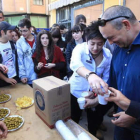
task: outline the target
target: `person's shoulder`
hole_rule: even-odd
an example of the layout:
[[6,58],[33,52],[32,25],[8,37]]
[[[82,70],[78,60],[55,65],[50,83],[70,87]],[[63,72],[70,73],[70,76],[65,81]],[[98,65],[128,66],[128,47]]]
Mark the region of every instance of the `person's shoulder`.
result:
[[21,43],[21,42],[25,41],[25,39],[22,35],[17,41],[16,43]]
[[113,52],[113,56],[117,55],[122,49],[121,47],[120,49],[120,47],[116,45],[116,47]]
[[81,52],[82,53],[83,52],[87,52],[88,46],[87,48],[87,44],[88,43],[84,42],[80,44],[78,44],[75,46],[74,51]]
[[103,51],[106,53],[110,54],[111,53],[109,49],[104,47],[103,46]]
[[103,46],[103,51],[105,56],[109,58],[113,56],[112,55],[109,49],[104,47]]
[[59,47],[56,45],[54,45],[54,50],[59,51],[61,51],[60,47]]
[[87,47],[87,42],[82,42],[84,43],[78,44],[75,46],[78,47],[82,49],[85,49],[83,48]]
[[60,48],[61,47],[59,47],[56,45],[54,45],[54,54],[59,56],[59,55],[63,54]]
[[10,42],[9,41],[5,43],[0,43],[1,48],[2,46],[5,47],[6,46],[7,47],[11,46]]
[[75,40],[73,39],[66,44],[71,45],[76,45],[75,42]]

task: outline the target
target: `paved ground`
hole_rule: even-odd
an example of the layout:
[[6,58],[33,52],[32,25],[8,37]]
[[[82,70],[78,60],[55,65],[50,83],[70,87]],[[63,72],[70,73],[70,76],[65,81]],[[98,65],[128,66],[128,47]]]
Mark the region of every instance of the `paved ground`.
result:
[[[113,140],[114,128],[114,126],[111,122],[111,118],[106,115],[104,117],[104,124],[107,128],[107,131],[106,132],[100,131],[102,132],[104,136],[104,140]],[[87,130],[87,123],[86,114],[87,113],[83,112],[82,119],[81,119],[79,124],[84,128]]]

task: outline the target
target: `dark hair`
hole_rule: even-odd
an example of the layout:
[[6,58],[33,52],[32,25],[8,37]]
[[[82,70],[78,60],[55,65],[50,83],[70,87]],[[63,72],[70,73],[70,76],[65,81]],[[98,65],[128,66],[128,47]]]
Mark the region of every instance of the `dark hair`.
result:
[[15,32],[16,32],[17,36],[18,34],[19,39],[21,35],[17,29],[14,29],[16,30],[12,30]]
[[55,23],[55,24],[52,25],[52,28],[59,27],[59,25]]
[[82,28],[81,24],[77,24],[73,26],[71,30],[73,32],[83,31],[83,26]]
[[4,16],[3,11],[0,10],[0,12],[2,15],[3,16]]
[[87,42],[92,39],[95,38],[99,38],[104,40],[105,41],[106,40],[102,35],[99,30],[98,22],[96,21],[92,22],[91,23],[88,27],[85,28],[85,34],[86,40]]
[[[3,30],[6,35],[7,33],[7,31],[9,30]],[[0,38],[2,36],[1,33],[1,29],[0,32]]]
[[72,31],[70,30],[68,30],[65,35],[65,42],[68,43],[72,40]]
[[60,38],[58,39],[62,40],[60,30],[59,28],[53,28],[51,31],[51,33],[52,37],[56,38]]
[[19,27],[24,27],[25,26],[29,29],[31,27],[31,23],[29,19],[25,18],[23,19],[21,19],[18,24]]
[[48,32],[50,31],[43,30],[39,32],[37,36],[36,46],[36,50],[35,51],[37,55],[36,56],[36,60],[39,62],[41,56],[41,52],[43,48],[42,44],[41,43],[41,37],[43,34],[47,34],[48,36],[49,43],[47,48],[48,52],[49,58],[52,58],[54,51],[54,44],[50,33]]
[[83,19],[86,24],[86,17],[84,15],[80,14],[81,15],[77,15],[75,19],[75,24],[79,24],[81,18],[82,19]]
[[62,24],[59,26],[60,30],[63,30],[67,27],[63,24]]
[[[75,32],[79,32],[80,31],[84,33],[83,28],[81,25],[82,24],[77,24],[76,26],[75,24],[69,32],[68,35],[70,37],[67,38],[67,42],[75,43],[75,41],[73,37],[72,38],[72,33]],[[71,32],[71,36],[69,35]],[[82,37],[83,39],[83,34]]]
[[37,32],[35,27],[34,26],[30,26],[34,29],[34,34],[37,35]]

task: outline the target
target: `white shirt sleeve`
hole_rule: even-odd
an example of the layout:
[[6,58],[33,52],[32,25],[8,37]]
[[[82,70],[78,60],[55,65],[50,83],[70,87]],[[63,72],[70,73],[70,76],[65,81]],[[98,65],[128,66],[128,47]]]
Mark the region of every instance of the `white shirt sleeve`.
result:
[[84,65],[82,61],[82,55],[84,52],[83,45],[85,44],[78,44],[74,49],[72,53],[71,61],[70,64],[70,68],[75,72],[81,67],[85,66]]

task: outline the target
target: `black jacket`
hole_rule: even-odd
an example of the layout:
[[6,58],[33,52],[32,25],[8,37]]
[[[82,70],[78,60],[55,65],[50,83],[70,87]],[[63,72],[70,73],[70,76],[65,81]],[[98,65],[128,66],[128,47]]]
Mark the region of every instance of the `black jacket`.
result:
[[76,44],[74,40],[72,41],[67,44],[66,53],[66,57],[67,71],[67,77],[70,78],[72,76],[73,72],[70,68],[70,63],[73,49],[75,48]]

